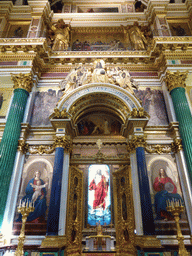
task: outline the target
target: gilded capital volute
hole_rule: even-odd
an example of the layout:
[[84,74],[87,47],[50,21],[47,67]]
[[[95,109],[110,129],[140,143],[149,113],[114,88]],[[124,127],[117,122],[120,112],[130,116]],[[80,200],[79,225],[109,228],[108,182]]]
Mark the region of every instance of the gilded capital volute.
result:
[[14,87],[14,89],[18,89],[18,88],[26,90],[27,92],[31,92],[31,90],[33,86],[33,82],[31,73],[25,74],[19,73],[21,74],[11,74],[11,78],[14,83],[13,89]]
[[71,137],[66,135],[64,136],[58,136],[55,138],[54,145],[55,148],[60,147],[65,148],[63,149],[71,150],[72,148],[72,143],[70,138]]
[[176,88],[180,87],[185,88],[186,86],[185,82],[188,74],[188,71],[182,72],[179,71],[175,72],[167,71],[166,76],[166,81],[167,87],[170,93],[174,88]]
[[139,147],[143,147],[145,148],[147,144],[146,141],[146,136],[144,135],[140,135],[136,136],[138,135],[133,135],[133,136],[128,144],[128,151],[130,151],[130,152],[135,150],[135,149]]

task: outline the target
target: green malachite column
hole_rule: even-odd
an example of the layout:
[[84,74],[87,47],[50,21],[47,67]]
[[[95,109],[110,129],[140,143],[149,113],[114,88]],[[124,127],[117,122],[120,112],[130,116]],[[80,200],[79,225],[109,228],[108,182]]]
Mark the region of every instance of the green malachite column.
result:
[[166,77],[167,86],[172,98],[173,103],[177,120],[178,122],[179,120],[179,129],[182,140],[183,147],[188,169],[191,182],[192,184],[192,117],[191,113],[185,93],[185,81],[187,77],[187,72],[172,72],[168,71]]
[[18,142],[20,135],[21,127],[21,123],[23,120],[24,113],[28,97],[32,87],[32,83],[31,74],[20,74],[11,77],[14,83],[14,94],[12,103],[10,109],[6,124],[0,146],[0,205],[0,229],[2,224],[7,197],[11,178],[14,165],[15,156],[17,151]]

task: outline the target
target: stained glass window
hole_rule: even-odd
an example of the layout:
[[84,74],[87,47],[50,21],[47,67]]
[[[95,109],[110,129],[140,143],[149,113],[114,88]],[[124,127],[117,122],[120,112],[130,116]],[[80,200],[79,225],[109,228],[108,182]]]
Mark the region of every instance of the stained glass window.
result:
[[93,225],[95,226],[100,220],[100,224],[103,225],[105,224],[108,225],[111,223],[111,208],[110,175],[110,171],[108,165],[92,165],[89,167],[88,174],[88,224]]

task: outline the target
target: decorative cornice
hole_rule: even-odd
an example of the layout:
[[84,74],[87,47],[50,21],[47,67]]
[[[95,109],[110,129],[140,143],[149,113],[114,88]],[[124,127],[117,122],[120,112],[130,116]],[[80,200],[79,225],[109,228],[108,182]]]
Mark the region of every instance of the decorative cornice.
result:
[[188,74],[188,71],[182,72],[178,71],[176,72],[172,72],[168,70],[166,74],[166,82],[169,92],[170,92],[175,88],[176,88],[180,87],[185,88],[186,86],[185,82]]
[[13,80],[14,84],[13,88],[15,89],[19,89],[18,88],[26,90],[27,92],[31,92],[31,90],[33,86],[33,82],[31,73],[25,74],[19,73],[21,74],[11,74],[11,79]]

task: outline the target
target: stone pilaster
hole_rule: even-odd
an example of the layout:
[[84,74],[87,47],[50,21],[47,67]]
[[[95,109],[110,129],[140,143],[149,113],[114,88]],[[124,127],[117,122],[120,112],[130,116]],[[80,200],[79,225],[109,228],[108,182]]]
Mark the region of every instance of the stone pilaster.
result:
[[3,219],[9,187],[17,149],[19,139],[21,130],[21,122],[23,121],[24,113],[28,97],[30,92],[33,85],[31,74],[21,74],[17,75],[12,75],[12,79],[14,83],[14,94],[12,103],[10,109],[6,124],[0,146],[0,195],[1,193],[0,202],[0,227],[1,227]]
[[188,169],[191,182],[192,182],[192,118],[191,113],[186,96],[185,91],[185,81],[187,77],[187,72],[172,72],[168,71],[166,75],[166,81],[167,87],[171,95],[177,120],[179,123],[179,129],[182,140],[183,147]]

